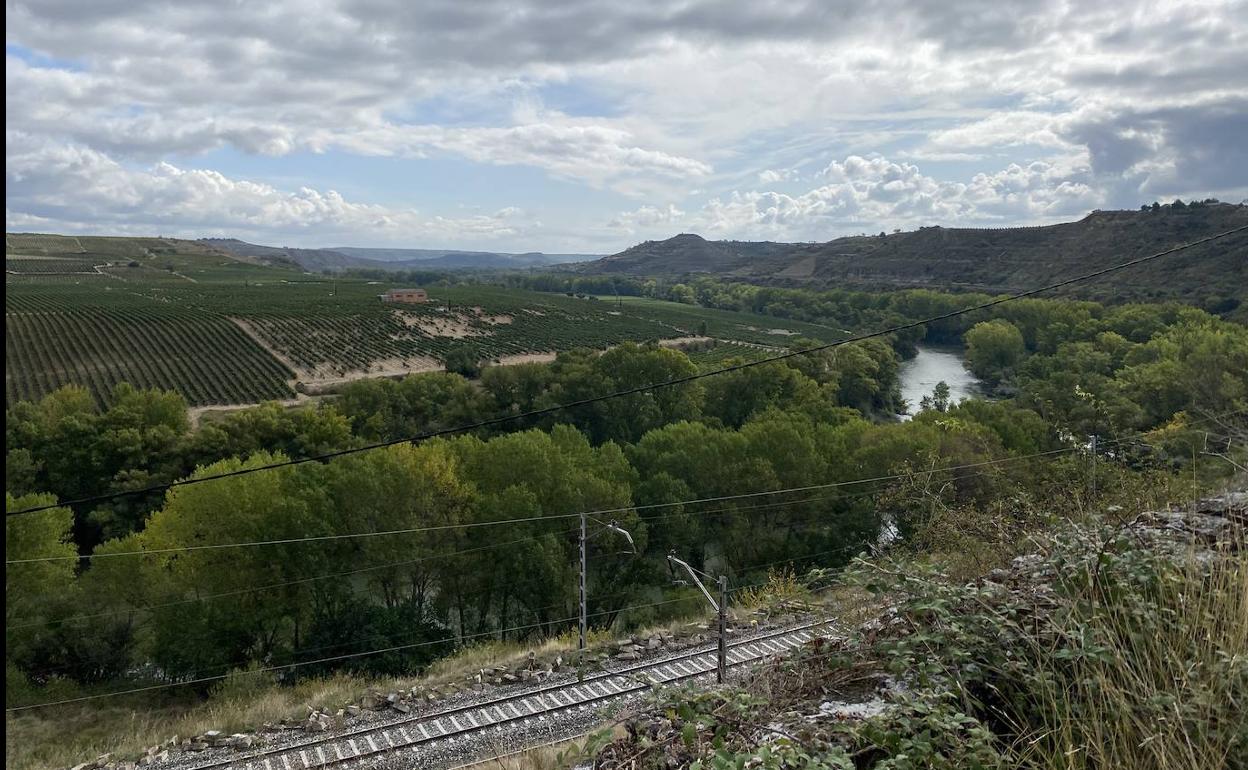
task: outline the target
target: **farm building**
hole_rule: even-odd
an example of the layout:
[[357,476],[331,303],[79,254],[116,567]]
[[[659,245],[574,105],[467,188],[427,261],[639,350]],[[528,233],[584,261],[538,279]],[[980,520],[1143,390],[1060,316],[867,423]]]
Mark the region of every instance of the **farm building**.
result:
[[424,303],[428,301],[428,296],[426,290],[422,289],[390,289],[383,294],[379,295],[382,302],[401,303]]

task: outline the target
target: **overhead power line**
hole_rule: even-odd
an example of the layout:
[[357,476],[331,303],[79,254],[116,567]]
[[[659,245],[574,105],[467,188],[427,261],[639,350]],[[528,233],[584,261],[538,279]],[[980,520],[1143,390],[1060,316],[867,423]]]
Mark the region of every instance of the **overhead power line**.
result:
[[[319,658],[314,660],[238,670],[238,674],[251,675],[279,671],[442,644],[446,644],[448,640],[442,639],[390,646],[384,648]],[[147,686],[35,704],[6,708],[9,713],[107,698],[222,680],[231,675],[230,673],[198,677],[183,681]],[[463,636],[454,641],[461,642],[516,631],[526,630],[579,620],[577,616],[481,632]],[[783,560],[743,566],[739,569],[746,570],[791,563],[824,555],[862,549],[862,544],[855,543],[839,548],[808,554]],[[589,617],[617,614],[631,610],[644,609],[686,601],[687,597],[681,597],[589,613]],[[766,581],[734,587],[732,593],[765,585]]]
[[356,539],[504,525],[512,525],[578,517],[582,515],[595,516],[689,505],[747,499],[770,495],[810,491],[906,478],[917,473],[932,473],[993,465],[1076,451],[1077,448],[1066,447],[1030,454],[911,472],[819,484],[645,505],[631,505],[612,508],[509,519],[437,525],[358,533],[349,533],[241,542],[181,546],[146,550],[122,551],[70,556],[54,556],[7,560],[5,565],[58,561],[73,561],[130,556],[141,556],[223,549]]
[[305,457],[168,482],[135,489],[82,497],[56,503],[29,507],[6,512],[7,516],[26,514],[62,507],[99,503],[123,497],[154,493],[173,488],[313,462],[323,462],[339,457],[402,444],[422,442],[433,438],[461,433],[511,422],[542,416],[627,396],[675,386],[710,377],[776,362],[849,344],[877,338],[985,309],[1093,279],[1151,261],[1248,230],[1246,225],[1149,255],[1033,289],[1001,297],[964,308],[892,327],[753,361],[739,363],[713,370],[620,390],[610,393],[519,413],[499,416],[463,425],[438,429],[408,437],[363,445]]
[[[686,500],[519,518],[437,525],[358,533],[348,533],[255,541],[181,546],[157,549],[88,554],[84,555],[38,557],[6,560],[5,565],[59,561],[82,561],[101,558],[153,555],[236,548],[356,539],[492,526],[523,524],[586,516],[596,516],[754,498],[787,493],[812,491],[908,478],[917,475],[990,466],[1079,451],[1081,447],[1075,446],[957,465],[864,478],[785,488]],[[1122,443],[1143,436],[1147,432],[1140,432],[1100,443],[1101,448]],[[1248,410],[1238,408],[1214,417],[1204,418],[1195,422],[1225,418]]]

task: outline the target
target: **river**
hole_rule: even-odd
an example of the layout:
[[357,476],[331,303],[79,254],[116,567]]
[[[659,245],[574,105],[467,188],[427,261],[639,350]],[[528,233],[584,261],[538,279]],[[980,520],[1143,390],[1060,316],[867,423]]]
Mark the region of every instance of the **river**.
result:
[[899,372],[901,394],[909,406],[909,414],[900,416],[904,421],[918,411],[919,402],[923,397],[931,394],[937,383],[943,380],[950,387],[950,403],[956,403],[966,398],[982,395],[981,382],[966,368],[961,348],[950,347],[918,346],[916,356],[902,363]]

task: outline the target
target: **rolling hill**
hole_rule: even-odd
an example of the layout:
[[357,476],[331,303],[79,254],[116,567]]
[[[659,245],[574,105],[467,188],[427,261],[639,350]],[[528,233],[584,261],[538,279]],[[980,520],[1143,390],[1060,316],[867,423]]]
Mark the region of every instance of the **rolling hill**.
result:
[[198,242],[242,257],[285,262],[311,272],[340,272],[351,269],[367,269],[392,271],[414,270],[499,269],[541,267],[595,259],[598,255],[578,254],[545,254],[540,252],[512,253],[451,250],[343,247],[325,248],[303,248],[262,246],[235,239],[209,238]]
[[[1097,211],[1076,222],[1048,226],[992,229],[926,227],[910,232],[839,238],[825,243],[710,241],[693,234],[682,234],[663,241],[648,241],[611,256],[574,266],[577,271],[593,274],[654,275],[675,276],[701,274],[759,282],[816,286],[847,285],[865,288],[922,287],[1000,292],[1021,290],[1086,272],[1248,224],[1248,205],[1196,204],[1135,211]],[[1084,296],[1187,298],[1243,297],[1248,283],[1248,233],[1241,233],[1175,257],[1146,264],[1116,276],[1113,283],[1093,283],[1079,289]]]

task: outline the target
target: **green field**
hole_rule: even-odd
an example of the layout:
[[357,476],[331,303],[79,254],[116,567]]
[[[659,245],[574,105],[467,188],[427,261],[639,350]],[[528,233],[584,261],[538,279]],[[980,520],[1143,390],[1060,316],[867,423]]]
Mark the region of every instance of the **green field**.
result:
[[585,298],[484,285],[430,286],[428,304],[384,305],[377,296],[392,284],[314,276],[286,266],[244,262],[195,242],[144,239],[9,235],[6,240],[6,403],[36,399],[67,383],[85,386],[104,404],[117,382],[178,390],[194,405],[239,404],[293,397],[296,390],[328,387],[347,380],[440,368],[448,356],[465,352],[476,361],[505,363],[580,347],[603,349],[624,342],[706,336],[735,343],[692,352],[703,366],[731,358],[761,356],[798,338],[832,339],[837,330],[811,324],[639,298]]

